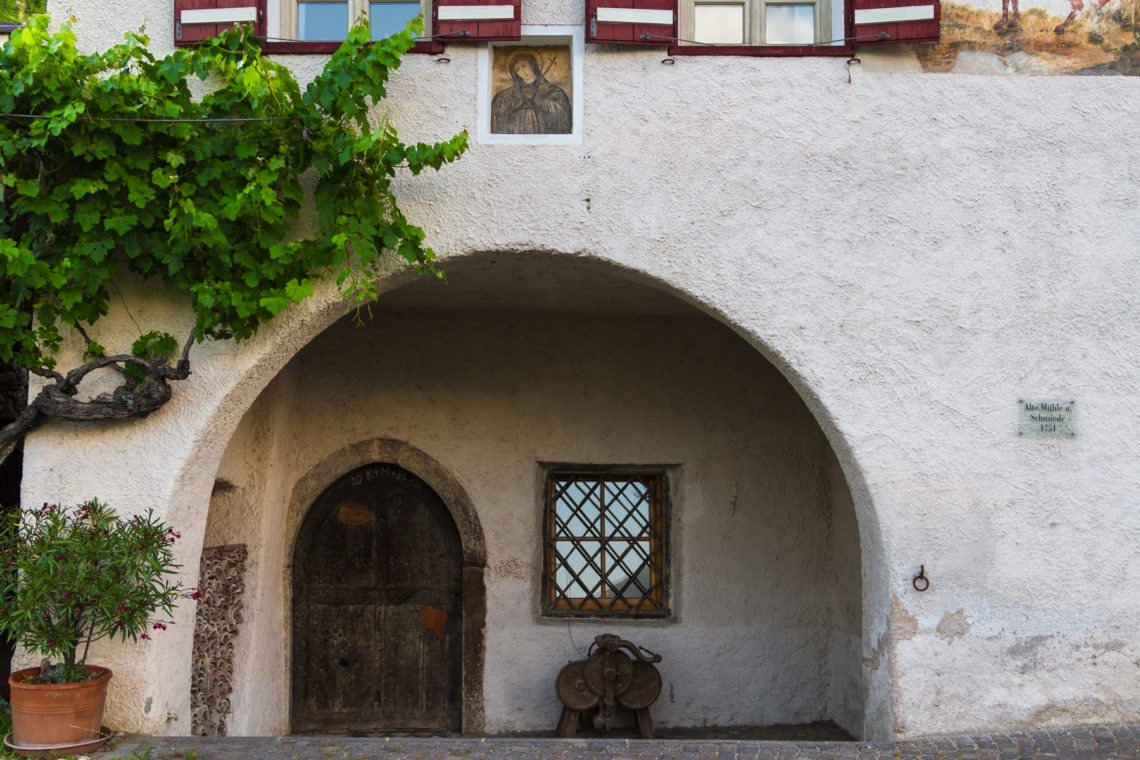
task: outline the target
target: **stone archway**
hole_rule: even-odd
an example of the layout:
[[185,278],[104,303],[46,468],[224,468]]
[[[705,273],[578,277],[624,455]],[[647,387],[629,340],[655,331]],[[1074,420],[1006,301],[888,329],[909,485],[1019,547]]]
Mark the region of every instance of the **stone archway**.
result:
[[[487,552],[472,504],[456,478],[448,474],[440,462],[447,462],[452,472],[461,473],[482,509],[499,499],[498,494],[488,494],[462,455],[457,456],[455,447],[431,431],[425,438],[423,427],[415,430],[391,424],[391,419],[374,419],[371,426],[345,425],[346,429],[329,435],[322,444],[309,434],[290,432],[287,437],[299,436],[305,450],[283,451],[275,460],[273,438],[299,421],[297,414],[306,414],[310,404],[320,398],[326,403],[333,399],[350,398],[339,390],[330,393],[328,388],[316,396],[296,386],[307,381],[295,370],[308,365],[309,372],[322,373],[332,366],[326,355],[312,353],[323,346],[336,345],[348,367],[357,360],[350,358],[361,351],[376,357],[375,348],[364,345],[355,337],[348,338],[342,333],[338,342],[329,343],[332,331],[303,352],[296,347],[314,337],[314,322],[321,324],[337,315],[344,316],[339,307],[330,306],[317,315],[309,314],[313,322],[306,322],[301,333],[289,332],[289,343],[295,350],[287,356],[298,359],[290,371],[273,376],[271,392],[261,394],[250,406],[236,410],[241,414],[251,412],[248,423],[235,428],[230,435],[237,448],[249,447],[248,476],[259,483],[256,493],[257,503],[261,505],[260,516],[253,515],[248,519],[262,521],[261,549],[254,548],[254,553],[262,552],[261,572],[262,578],[251,578],[250,589],[260,589],[262,603],[275,611],[270,615],[261,615],[257,623],[251,623],[247,640],[267,641],[265,635],[283,640],[284,651],[289,651],[291,633],[285,623],[291,613],[288,579],[291,568],[285,556],[272,556],[275,550],[267,547],[279,546],[283,555],[288,553],[295,540],[297,528],[306,510],[314,498],[338,476],[354,467],[376,462],[388,462],[404,467],[429,483],[447,503],[460,531],[464,533],[464,584],[478,589],[478,593],[464,594],[468,599],[484,599],[480,610],[470,610],[467,619],[473,620],[486,618],[485,605],[484,569],[487,564]],[[831,448],[837,458],[832,471],[836,487],[849,492],[854,503],[850,526],[863,535],[851,547],[858,563],[858,555],[862,553],[863,578],[869,582],[861,596],[857,591],[852,595],[853,645],[857,659],[859,617],[863,622],[863,641],[871,642],[878,633],[875,612],[879,590],[876,581],[879,547],[878,529],[872,512],[868,521],[867,505],[871,499],[861,487],[858,469],[853,463],[851,452],[833,444]],[[263,672],[275,677],[274,673],[288,667],[288,655],[259,655],[261,661],[254,665],[245,665],[247,671],[255,671],[256,675],[246,678],[246,693],[235,698],[235,715],[249,716],[234,721],[234,733],[243,733],[287,730],[287,724],[277,717],[271,700],[265,700],[266,681],[258,680]],[[463,728],[466,732],[480,731],[484,726],[483,679],[486,646],[480,626],[472,626],[473,630],[464,637],[465,654]],[[594,262],[577,260],[564,262],[575,273],[570,282],[576,286],[584,283],[590,285],[591,278],[621,280],[620,288],[645,289],[646,285],[657,293],[658,304],[672,303],[693,305],[690,299],[661,283],[645,282],[645,277],[634,277],[634,272],[614,277],[615,268]],[[859,665],[855,664],[846,689],[862,707],[864,727],[881,719],[874,713],[890,705],[883,697],[891,671],[884,667],[868,674],[866,667],[859,676]],[[820,438],[834,439],[836,433],[829,416],[802,388],[802,380],[795,371],[785,366],[778,356],[771,358],[768,351],[756,351],[771,362],[772,366],[790,385],[788,399],[792,397],[791,390],[797,392],[818,425],[823,434]],[[490,579],[499,585],[492,589],[497,611],[501,606],[503,581],[508,581],[515,592],[526,593],[515,566],[503,566],[497,554],[494,567],[490,568]],[[708,309],[698,308],[707,317],[736,333],[751,349],[756,350],[758,341],[750,331],[723,316],[710,314]],[[574,290],[562,282],[562,257],[536,255],[535,259],[545,263],[548,281],[568,290]],[[496,683],[488,684],[487,706],[492,709],[492,722],[501,721],[499,707],[504,687],[498,677]],[[374,431],[390,432],[394,438],[370,438],[345,446],[340,442],[367,435]],[[439,461],[427,456],[420,450],[405,444],[404,440],[413,440],[421,447],[431,449]],[[343,368],[333,368],[324,375],[329,378],[349,377]],[[514,472],[514,483],[530,482],[531,474]],[[356,396],[357,406],[338,406],[337,413],[342,414],[349,409],[359,409],[359,401],[366,396]],[[491,527],[497,542],[496,546],[501,546],[501,527]],[[238,502],[245,500],[239,491],[231,512],[244,508]],[[207,529],[207,545],[222,542]],[[445,320],[441,320],[434,335],[445,334]],[[859,733],[857,717],[852,723],[853,733],[868,735],[868,730]],[[736,492],[724,494],[727,503],[735,503]],[[266,391],[266,383],[258,384],[256,377],[247,379]],[[462,268],[458,262],[450,269],[455,275]],[[218,477],[224,480],[229,477],[222,469],[218,469]],[[387,301],[401,308],[399,300],[385,297]],[[499,725],[486,724],[493,730],[508,730]],[[287,693],[289,686],[286,676],[281,685]],[[326,415],[314,415],[312,419],[331,419]],[[470,264],[477,265],[479,257],[471,257]],[[286,425],[273,433],[272,425]],[[516,620],[519,612],[528,615],[528,610],[515,610]],[[845,654],[845,662],[857,661]],[[211,419],[217,420],[217,412],[211,412]],[[281,508],[286,507],[286,514],[282,520]],[[278,583],[276,590],[265,584]],[[455,288],[457,276],[448,287]],[[441,357],[447,354],[437,351],[434,356]],[[400,352],[390,352],[389,356],[400,356]],[[344,418],[347,423],[354,415],[350,414]],[[287,480],[281,481],[280,476],[287,473]],[[262,442],[254,440],[263,433]],[[581,457],[575,456],[573,461],[583,461]],[[849,576],[859,578],[857,571]],[[358,379],[367,375],[354,374]],[[557,461],[571,461],[566,457]],[[447,374],[436,374],[443,379]],[[227,414],[234,414],[234,407]],[[246,436],[244,442],[237,439]],[[811,418],[804,416],[805,423]]]

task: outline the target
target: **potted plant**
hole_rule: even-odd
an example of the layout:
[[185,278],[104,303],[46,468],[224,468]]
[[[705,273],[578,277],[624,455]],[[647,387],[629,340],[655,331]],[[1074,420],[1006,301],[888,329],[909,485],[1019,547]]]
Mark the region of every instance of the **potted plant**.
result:
[[149,513],[121,519],[107,505],[91,500],[72,508],[49,504],[22,512],[0,528],[0,632],[15,640],[27,651],[44,655],[41,666],[13,672],[10,678],[13,733],[5,743],[15,749],[61,749],[99,742],[107,685],[112,675],[109,669],[85,663],[91,643],[104,638],[136,641],[149,638],[148,631],[164,629],[170,621],[153,618],[158,611],[169,617],[182,589],[169,578],[180,568],[173,560],[172,544],[180,535]]

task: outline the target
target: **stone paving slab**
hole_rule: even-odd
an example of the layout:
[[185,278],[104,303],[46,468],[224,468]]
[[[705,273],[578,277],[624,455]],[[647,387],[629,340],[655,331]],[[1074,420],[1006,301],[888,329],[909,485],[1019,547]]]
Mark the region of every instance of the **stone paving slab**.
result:
[[870,760],[1140,760],[1140,723],[1040,730],[981,736],[955,736],[910,739],[896,742],[831,742],[722,740],[550,739],[491,737],[481,738],[359,738],[335,736],[246,738],[154,737],[131,735],[116,737],[107,749],[91,757],[102,760],[260,760]]

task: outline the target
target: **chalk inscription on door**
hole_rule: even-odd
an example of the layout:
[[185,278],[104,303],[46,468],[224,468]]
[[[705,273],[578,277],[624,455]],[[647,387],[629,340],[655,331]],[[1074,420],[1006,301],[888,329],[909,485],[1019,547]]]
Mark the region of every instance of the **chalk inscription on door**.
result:
[[444,503],[423,481],[399,467],[377,463],[348,473],[319,496],[302,523],[293,553],[292,729],[294,733],[440,729],[459,730],[461,717],[461,551],[458,531]]

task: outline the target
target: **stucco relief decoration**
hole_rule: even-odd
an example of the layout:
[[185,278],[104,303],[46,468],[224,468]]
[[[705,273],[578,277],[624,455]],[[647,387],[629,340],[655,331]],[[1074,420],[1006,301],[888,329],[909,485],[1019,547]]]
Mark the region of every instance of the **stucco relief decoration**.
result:
[[979,74],[1069,74],[1140,75],[1140,0],[969,0],[942,3],[941,42],[914,46],[924,70]]
[[549,45],[545,46],[495,46],[492,64],[491,132],[497,134],[571,134],[573,126],[573,98],[571,49],[569,45]]
[[201,559],[198,599],[194,634],[191,688],[192,734],[199,736],[226,736],[226,717],[230,713],[235,639],[242,621],[241,610],[248,547],[242,544],[204,548]]

